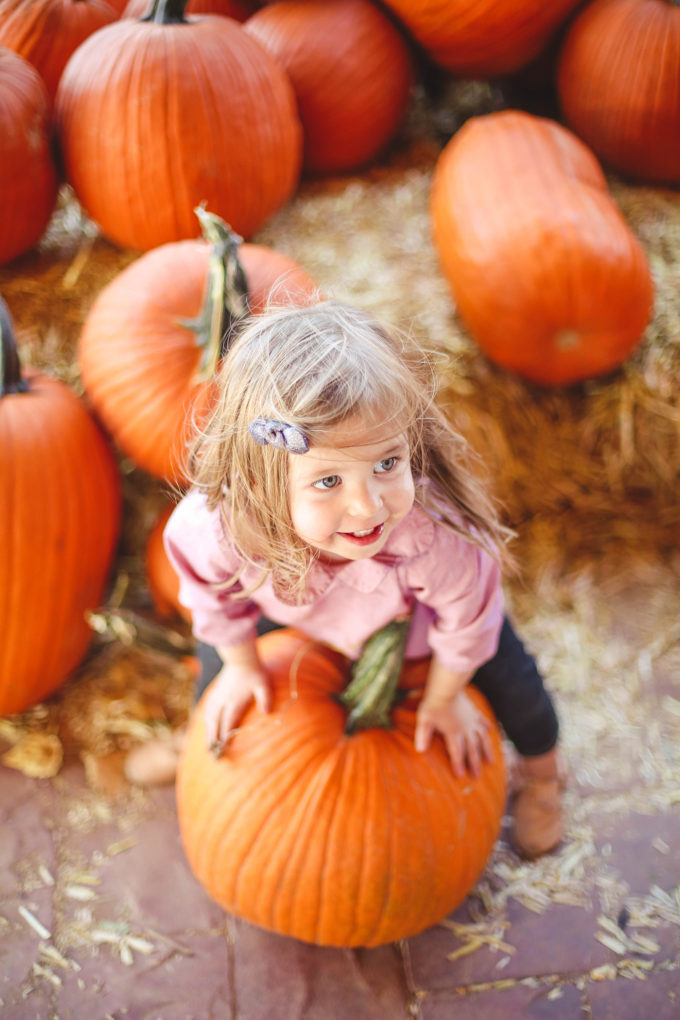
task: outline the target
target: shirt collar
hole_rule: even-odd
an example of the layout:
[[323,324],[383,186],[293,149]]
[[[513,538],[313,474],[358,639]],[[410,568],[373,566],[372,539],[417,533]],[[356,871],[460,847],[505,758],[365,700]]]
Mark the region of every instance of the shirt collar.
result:
[[317,594],[322,594],[335,580],[355,590],[364,593],[375,591],[395,565],[405,558],[420,554],[431,546],[433,539],[435,526],[431,518],[418,508],[413,508],[389,536],[384,548],[378,556],[367,559],[351,561],[337,565],[319,561],[313,569],[313,587]]

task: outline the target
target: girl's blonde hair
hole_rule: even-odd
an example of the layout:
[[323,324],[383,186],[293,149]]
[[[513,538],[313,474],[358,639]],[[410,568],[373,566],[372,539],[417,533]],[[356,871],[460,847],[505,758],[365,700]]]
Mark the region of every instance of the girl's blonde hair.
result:
[[490,550],[500,560],[509,560],[503,549],[510,533],[500,522],[496,508],[471,466],[471,448],[435,404],[436,378],[426,354],[404,336],[389,333],[362,310],[333,301],[322,301],[311,306],[274,308],[249,318],[223,360],[217,379],[218,397],[212,415],[195,440],[189,456],[189,480],[205,494],[210,509],[221,508],[226,528],[245,561],[261,566],[263,579],[270,573],[278,594],[293,602],[303,597],[308,573],[318,554],[298,537],[293,527],[288,500],[288,453],[269,445],[258,445],[247,428],[258,417],[297,426],[313,446],[349,417],[356,416],[371,425],[393,424],[395,434],[405,432],[409,441],[417,504],[442,524]]

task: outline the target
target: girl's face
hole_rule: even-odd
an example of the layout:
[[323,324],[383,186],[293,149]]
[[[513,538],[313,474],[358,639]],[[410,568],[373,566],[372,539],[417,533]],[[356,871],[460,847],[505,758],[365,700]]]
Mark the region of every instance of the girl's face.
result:
[[289,455],[289,496],[291,517],[295,531],[302,540],[331,560],[357,560],[369,558],[381,551],[390,533],[412,508],[414,500],[414,486],[410,463],[407,436],[393,432],[394,426],[368,426],[356,418],[329,433],[325,446],[313,446],[303,455]]

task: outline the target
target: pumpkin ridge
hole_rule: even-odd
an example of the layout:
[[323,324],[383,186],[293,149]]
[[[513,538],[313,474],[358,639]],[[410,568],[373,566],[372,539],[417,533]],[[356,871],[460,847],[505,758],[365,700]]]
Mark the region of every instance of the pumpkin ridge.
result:
[[[249,814],[258,821],[258,827],[247,844],[239,846],[238,865],[230,885],[230,899],[233,904],[239,903],[242,896],[240,885],[245,881],[244,870],[257,852],[257,844],[266,838],[270,824],[274,824],[277,812],[284,805],[290,789],[300,782],[300,778],[309,768],[309,757],[301,763],[289,752],[299,750],[299,732],[297,727],[291,727],[285,734],[286,738],[283,742],[277,732],[273,747],[265,740],[257,746],[262,753],[255,756],[252,767],[245,775],[235,762],[233,776],[227,792],[232,819],[237,819],[240,826]],[[257,762],[261,759],[270,771],[274,771],[279,762],[286,763],[286,784],[279,784],[276,790],[272,792],[273,804],[263,803],[261,785],[257,775]],[[215,839],[215,832],[220,832],[219,842],[224,845],[225,839],[229,840],[230,833],[222,832],[219,810],[209,811],[206,804],[205,813],[208,820],[204,828],[198,851],[197,861],[201,872],[205,866],[201,863],[200,850]],[[224,784],[216,782],[213,789],[215,807],[220,804],[225,795]],[[309,751],[314,760],[324,755],[327,751],[311,747]],[[210,878],[219,888],[219,877],[213,873]],[[307,729],[315,731],[316,726],[308,724]],[[234,754],[238,755],[238,749],[234,747]],[[251,800],[254,806],[248,811]]]
[[[342,794],[347,763],[347,745],[343,743],[334,749],[326,757],[323,769],[317,769],[310,784],[305,788],[305,798],[309,790],[307,809],[303,810],[303,824],[296,826],[292,814],[286,824],[294,834],[291,851],[287,856],[279,876],[279,881],[271,903],[276,906],[281,894],[285,893],[286,912],[284,923],[309,930],[309,938],[316,941],[324,912],[326,877],[330,868],[329,853],[333,847],[332,835],[333,823],[343,799]],[[285,892],[287,881],[298,869],[298,861],[301,870],[314,871],[314,910],[310,912],[307,902],[312,887],[306,882],[308,892],[303,902],[296,884],[293,880],[289,893]],[[309,844],[305,837],[310,828],[313,832],[313,845],[320,852],[321,860],[316,868],[309,858]],[[277,921],[280,925],[282,912],[279,908]],[[316,918],[310,929],[310,918]]]
[[[294,851],[284,855],[283,848],[287,843],[292,843],[291,851],[304,843],[305,824],[296,825],[285,817],[290,793],[313,768],[319,760],[325,761],[326,751],[315,749],[310,757],[303,762],[285,785],[279,785],[275,794],[275,802],[265,814],[264,805],[260,805],[255,813],[261,818],[257,831],[241,855],[241,862],[233,880],[233,902],[241,907],[244,886],[249,880],[245,873],[250,859],[259,855],[258,844],[272,844],[274,830],[279,826],[282,813],[286,822],[280,838],[275,841],[277,857],[270,857],[264,870],[258,869],[258,877],[271,874],[272,862],[276,868],[276,884],[272,887],[269,882],[258,881],[258,893],[271,892],[271,902],[268,910],[260,904],[258,894],[252,899],[252,909],[247,912],[256,923],[266,926],[267,922],[262,917],[262,911],[267,913],[274,931],[273,918],[285,909],[291,914],[290,893],[285,904],[280,903],[286,875],[294,860]],[[293,820],[302,815],[302,821],[309,820],[311,813],[308,809],[314,798],[315,790],[305,783],[304,794],[296,803],[295,810],[289,817]]]

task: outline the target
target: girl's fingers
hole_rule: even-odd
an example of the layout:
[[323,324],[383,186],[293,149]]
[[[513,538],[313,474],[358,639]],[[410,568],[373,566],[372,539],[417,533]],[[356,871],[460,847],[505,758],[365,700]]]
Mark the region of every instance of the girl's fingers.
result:
[[467,741],[466,757],[469,770],[474,777],[480,776],[481,768],[481,758],[477,740],[477,735],[473,734],[472,739]]
[[434,731],[432,725],[419,720],[417,721],[414,739],[414,743],[416,751],[421,753],[426,751],[430,743],[431,738]]
[[450,737],[446,735],[446,745],[454,775],[459,778],[464,776],[466,771],[465,764],[465,757],[463,751],[461,738],[458,736]]
[[270,711],[271,703],[271,692],[268,685],[263,684],[254,689],[254,696],[257,707],[261,712],[266,714]]
[[491,738],[490,723],[480,735],[480,744],[484,760],[488,762],[492,762],[494,757],[493,750],[493,746]]

